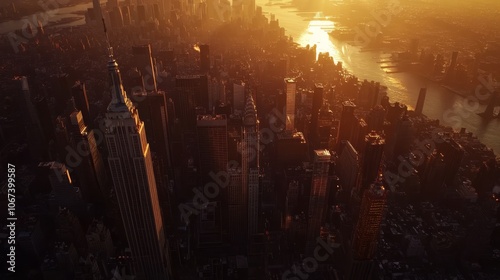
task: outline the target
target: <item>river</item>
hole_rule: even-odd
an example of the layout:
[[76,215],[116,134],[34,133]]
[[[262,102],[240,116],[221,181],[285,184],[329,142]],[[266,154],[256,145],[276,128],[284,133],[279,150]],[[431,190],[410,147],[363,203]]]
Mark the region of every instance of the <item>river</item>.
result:
[[[287,35],[292,36],[295,42],[303,46],[317,44],[317,52],[328,52],[333,57],[335,62],[342,61],[343,66],[351,73],[361,79],[373,80],[387,86],[390,100],[406,104],[410,109],[416,106],[419,90],[423,87],[427,87],[427,93],[423,113],[430,118],[439,120],[443,125],[453,125],[444,120],[444,112],[451,110],[456,106],[460,106],[464,102],[463,98],[444,88],[439,84],[414,74],[408,73],[402,73],[388,74],[382,70],[377,62],[388,56],[380,52],[360,52],[358,48],[336,40],[329,36],[328,32],[335,28],[335,22],[327,20],[305,20],[306,18],[300,16],[295,8],[282,8],[278,5],[266,5],[269,0],[256,0],[256,5],[261,6],[265,15],[274,14],[280,25],[285,28]],[[485,106],[481,104],[477,110],[462,119],[461,126],[472,132],[486,145],[498,154],[500,153],[500,119],[498,118],[486,121],[475,112],[484,112]],[[308,18],[314,15],[313,12]],[[468,112],[463,108],[462,111]]]
[[[388,87],[388,95],[393,102],[397,101],[405,104],[412,109],[416,104],[419,91],[422,87],[428,88],[423,113],[433,119],[437,119],[444,124],[450,124],[444,121],[443,113],[463,104],[464,99],[434,82],[410,73],[402,73],[388,74],[383,71],[377,62],[383,58],[384,54],[376,52],[360,52],[358,48],[350,46],[331,38],[327,32],[335,28],[335,23],[327,20],[306,20],[293,8],[282,8],[278,5],[266,5],[269,0],[256,0],[256,5],[261,6],[265,15],[274,14],[281,26],[285,28],[287,35],[292,36],[296,42],[303,46],[316,44],[318,52],[329,52],[335,61],[342,61],[344,67],[359,78],[381,82],[380,83]],[[500,150],[500,117],[487,121],[472,112],[466,117],[461,118],[461,126],[472,132],[485,144],[499,154]],[[85,19],[82,13],[92,6],[92,2],[58,9],[48,18],[53,27],[59,27],[80,25],[85,23]],[[22,19],[0,23],[0,35],[23,27],[27,19],[32,19],[34,15]],[[71,22],[57,25],[53,23],[70,18],[74,18]],[[485,106],[481,104],[477,112],[484,111]]]

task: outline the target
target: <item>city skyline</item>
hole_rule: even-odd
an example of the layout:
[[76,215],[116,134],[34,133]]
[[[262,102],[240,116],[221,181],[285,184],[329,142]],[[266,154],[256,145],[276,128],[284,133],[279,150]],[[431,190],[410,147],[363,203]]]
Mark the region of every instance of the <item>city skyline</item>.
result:
[[498,279],[500,257],[500,162],[498,140],[500,46],[495,3],[430,3],[410,1],[293,1],[288,3],[263,0],[245,1],[82,0],[77,2],[26,3],[10,0],[0,6],[0,160],[0,205],[6,209],[1,217],[0,252],[2,279],[204,279],[290,279],[367,280],[400,278],[415,279]]

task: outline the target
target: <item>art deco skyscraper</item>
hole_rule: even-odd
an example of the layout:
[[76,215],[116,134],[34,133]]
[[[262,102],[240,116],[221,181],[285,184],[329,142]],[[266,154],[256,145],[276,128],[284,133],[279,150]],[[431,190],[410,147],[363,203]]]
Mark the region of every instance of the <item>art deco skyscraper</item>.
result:
[[257,112],[253,97],[250,93],[247,97],[243,122],[242,145],[241,151],[242,155],[242,186],[248,195],[248,230],[249,236],[257,233],[258,217],[258,209],[259,205],[258,201],[259,189],[259,153],[260,149],[259,142],[259,122],[257,118]]
[[168,259],[167,244],[164,234],[164,230],[158,197],[149,144],[147,142],[144,123],[140,120],[138,111],[127,97],[122,84],[121,76],[117,62],[113,56],[112,49],[110,48],[109,55],[108,70],[112,87],[111,91],[112,99],[107,109],[105,124],[105,134],[106,142],[109,153],[108,160],[120,210],[126,234],[132,253],[137,279],[168,279],[167,266]]

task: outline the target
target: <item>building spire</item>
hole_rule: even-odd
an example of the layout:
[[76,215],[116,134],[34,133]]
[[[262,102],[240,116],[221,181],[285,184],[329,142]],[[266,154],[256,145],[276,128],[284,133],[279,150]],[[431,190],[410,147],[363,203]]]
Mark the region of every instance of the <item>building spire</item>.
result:
[[105,20],[104,18],[101,18],[102,20],[104,31],[104,32],[106,36],[106,40],[108,52],[108,54],[111,60],[113,57],[113,50],[110,44],[109,37],[107,31]]
[[244,125],[248,126],[255,125],[256,125],[257,119],[257,115],[255,103],[253,97],[251,93],[250,92],[247,96],[247,97],[244,114]]
[[130,100],[127,97],[123,85],[120,72],[117,61],[114,59],[113,50],[110,43],[104,18],[102,18],[103,26],[107,44],[109,60],[107,66],[111,84],[111,95],[112,99],[108,107],[108,111],[117,112],[123,112],[128,111],[131,104]]

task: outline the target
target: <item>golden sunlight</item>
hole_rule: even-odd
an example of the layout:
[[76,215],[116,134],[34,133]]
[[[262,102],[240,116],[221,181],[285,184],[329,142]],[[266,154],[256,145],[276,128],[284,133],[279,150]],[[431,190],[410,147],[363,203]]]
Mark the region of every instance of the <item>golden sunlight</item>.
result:
[[317,45],[317,57],[319,53],[324,53],[328,52],[336,61],[340,55],[332,42],[331,42],[329,34],[335,27],[335,23],[325,17],[321,17],[321,13],[316,13],[315,17],[309,23],[308,27],[300,36],[297,42],[302,46],[311,45],[309,46]]

